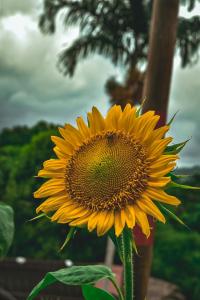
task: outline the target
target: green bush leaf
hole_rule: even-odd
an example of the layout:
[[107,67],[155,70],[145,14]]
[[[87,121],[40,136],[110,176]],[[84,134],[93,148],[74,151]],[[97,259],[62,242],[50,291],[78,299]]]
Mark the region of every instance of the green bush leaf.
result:
[[0,257],[1,257],[5,256],[12,242],[14,234],[14,216],[13,209],[9,206],[4,204],[0,204]]
[[115,298],[109,293],[101,289],[95,287],[91,285],[83,285],[82,288],[82,292],[85,300],[115,300]]
[[102,279],[109,279],[112,281],[116,280],[115,279],[115,275],[108,267],[101,265],[93,265],[89,266],[75,266],[68,268],[61,269],[57,271],[54,272],[50,272],[45,275],[44,279],[39,282],[33,289],[29,295],[27,299],[27,300],[31,300],[35,298],[39,293],[40,291],[44,289],[48,286],[54,283],[58,282],[69,285],[79,285],[92,284]]

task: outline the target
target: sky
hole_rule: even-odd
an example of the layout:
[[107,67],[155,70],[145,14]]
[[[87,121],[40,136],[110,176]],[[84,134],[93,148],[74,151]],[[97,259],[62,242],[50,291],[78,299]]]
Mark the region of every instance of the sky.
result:
[[[37,123],[40,119],[59,124],[67,123],[74,123],[75,118],[80,115],[85,115],[94,104],[105,114],[109,107],[108,98],[104,91],[104,85],[108,77],[113,76],[120,78],[122,71],[120,67],[115,67],[107,60],[99,56],[92,57],[79,64],[73,79],[62,76],[56,68],[58,55],[61,49],[72,42],[79,35],[78,27],[63,30],[61,25],[54,36],[45,36],[38,30],[38,16],[41,10],[41,0],[0,0],[0,130],[5,127],[9,127],[26,124],[30,126]],[[192,138],[182,153],[180,166],[187,166],[200,165],[200,145],[199,88],[200,62],[194,66],[181,69],[179,58],[175,57],[169,108],[169,118],[178,110],[178,114],[174,122],[170,133],[175,137],[174,142],[180,142]],[[181,15],[188,16],[187,10],[181,9]],[[200,12],[200,6],[198,6],[194,14]]]

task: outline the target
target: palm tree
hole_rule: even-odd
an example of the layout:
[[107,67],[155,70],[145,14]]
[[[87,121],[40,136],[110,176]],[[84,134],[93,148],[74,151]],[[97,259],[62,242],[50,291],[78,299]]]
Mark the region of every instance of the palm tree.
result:
[[[94,0],[44,0],[44,8],[39,23],[41,30],[45,33],[53,34],[56,29],[56,20],[58,15],[62,12],[62,16],[63,22],[66,27],[77,25],[80,27],[80,35],[72,44],[60,53],[58,63],[58,68],[64,75],[73,76],[77,66],[78,62],[94,54],[99,54],[111,60],[114,65],[121,64],[126,68],[127,72],[123,83],[120,83],[113,77],[108,80],[106,84],[106,91],[110,95],[111,103],[119,103],[123,106],[126,104],[121,101],[127,98],[131,102],[141,99],[142,87],[145,73],[140,70],[146,65],[148,49],[149,33],[149,29],[152,7],[152,0],[107,0],[102,1]],[[198,50],[200,43],[200,16],[194,16],[188,20],[182,17],[179,18],[176,46],[177,51],[181,58],[181,63],[182,67],[193,64],[198,58]],[[195,6],[197,0],[182,0],[181,3],[188,6],[190,12]]]

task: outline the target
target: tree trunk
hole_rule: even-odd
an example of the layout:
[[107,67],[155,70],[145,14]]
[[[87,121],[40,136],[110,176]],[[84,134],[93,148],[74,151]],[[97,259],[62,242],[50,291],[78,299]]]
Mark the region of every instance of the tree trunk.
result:
[[[176,38],[177,21],[179,4],[179,0],[154,0],[153,5],[153,9],[151,23],[148,59],[148,63],[143,92],[143,98],[146,98],[143,111],[154,110],[161,116],[159,126],[165,125],[166,121],[168,105],[171,78],[173,63],[174,49]],[[142,258],[141,260],[139,256],[135,256],[136,275],[135,292],[135,300],[144,300],[147,292],[148,277],[149,277],[151,267],[152,251],[152,243],[148,244],[145,240],[145,237],[136,237],[137,246]],[[153,227],[152,234],[155,232]],[[150,238],[150,242],[154,239]]]

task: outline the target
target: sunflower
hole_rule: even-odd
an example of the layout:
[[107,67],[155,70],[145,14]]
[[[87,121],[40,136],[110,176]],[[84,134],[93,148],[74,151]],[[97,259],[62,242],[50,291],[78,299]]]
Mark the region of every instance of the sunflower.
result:
[[136,109],[128,104],[122,112],[120,106],[113,106],[104,118],[94,106],[88,116],[88,127],[80,116],[76,119],[77,128],[67,124],[58,130],[62,137],[52,136],[52,140],[55,144],[54,151],[59,159],[46,160],[38,174],[39,177],[50,178],[34,194],[34,198],[48,198],[37,208],[36,213],[41,211],[45,213],[54,212],[50,219],[59,223],[67,223],[71,226],[86,226],[90,232],[96,229],[99,237],[103,235],[114,227],[116,236],[120,235],[125,226],[132,229],[137,223],[147,237],[151,234],[147,214],[164,223],[166,219],[156,205],[156,201],[177,206],[181,201],[173,196],[167,194],[164,190],[171,180],[169,173],[176,165],[177,155],[164,153],[167,145],[172,141],[171,137],[163,137],[169,129],[168,125],[156,129],[159,116],[153,111],[149,111],[139,116]]

